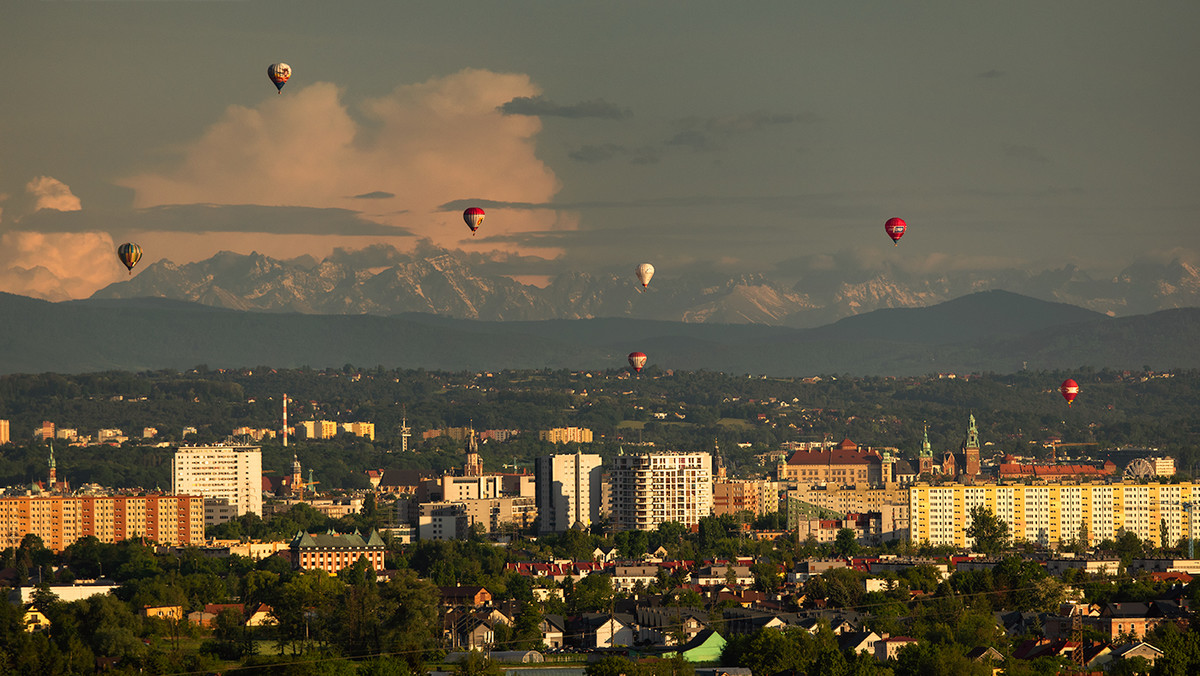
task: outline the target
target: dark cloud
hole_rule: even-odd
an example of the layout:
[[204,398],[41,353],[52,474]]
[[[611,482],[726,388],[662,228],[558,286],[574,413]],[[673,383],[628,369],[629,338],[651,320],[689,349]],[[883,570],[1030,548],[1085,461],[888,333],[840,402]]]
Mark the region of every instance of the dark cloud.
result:
[[1051,161],[1035,147],[1022,145],[1004,143],[1003,150],[1005,156],[1042,165],[1047,165]]
[[772,126],[789,125],[799,123],[814,123],[819,119],[816,115],[809,113],[800,114],[770,113],[763,111],[754,111],[735,115],[708,117],[686,117],[675,121],[675,125],[685,130],[702,130],[718,134],[733,134],[752,131],[758,131]]
[[605,161],[611,159],[616,156],[625,154],[627,151],[622,145],[611,144],[591,145],[585,145],[575,150],[568,152],[568,157],[577,161],[587,163],[595,163]]
[[861,205],[862,195],[850,193],[822,193],[814,194],[752,196],[731,196],[707,195],[676,197],[662,197],[620,201],[590,201],[551,203],[512,202],[480,199],[462,199],[445,203],[437,207],[439,211],[455,212],[470,206],[531,211],[544,210],[624,209],[629,208],[665,208],[674,209],[692,207],[702,208],[725,207],[751,207],[770,211],[803,209],[816,210],[825,215],[842,216],[849,214],[861,215],[864,209],[871,210]]
[[375,191],[352,196],[354,199],[386,199],[396,197],[393,193],[382,191]]
[[142,231],[202,233],[226,232],[309,235],[374,236],[413,236],[408,230],[366,220],[357,212],[345,209],[278,206],[193,204],[189,205],[168,205],[129,211],[84,210],[72,212],[42,210],[23,217],[12,225],[11,229],[44,232],[119,232]]
[[557,104],[540,96],[534,97],[517,97],[498,107],[499,111],[506,115],[519,115],[572,118],[573,119],[594,118],[620,120],[630,117],[631,112],[616,105],[599,99],[568,105]]
[[1003,77],[1007,74],[1003,71],[993,69],[981,73],[977,75],[978,78],[991,79]]
[[690,129],[681,131],[663,143],[668,146],[677,146],[689,148],[695,151],[713,151],[718,149],[718,145],[706,134],[698,130]]

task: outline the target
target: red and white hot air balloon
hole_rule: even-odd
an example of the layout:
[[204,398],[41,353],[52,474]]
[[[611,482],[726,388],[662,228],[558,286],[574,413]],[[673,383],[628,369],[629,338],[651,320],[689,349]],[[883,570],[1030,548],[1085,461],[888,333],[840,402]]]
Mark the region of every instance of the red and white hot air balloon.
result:
[[1060,392],[1068,404],[1069,407],[1079,393],[1079,387],[1076,381],[1072,379],[1067,379],[1062,384],[1060,388]]
[[628,362],[635,372],[640,373],[647,361],[647,356],[641,352],[633,352],[628,355]]
[[885,230],[888,235],[893,241],[896,247],[900,239],[905,233],[907,226],[905,221],[899,218],[890,218],[885,223]]
[[474,207],[469,207],[463,213],[463,218],[467,225],[471,229],[473,237],[485,218],[485,213],[482,208]]

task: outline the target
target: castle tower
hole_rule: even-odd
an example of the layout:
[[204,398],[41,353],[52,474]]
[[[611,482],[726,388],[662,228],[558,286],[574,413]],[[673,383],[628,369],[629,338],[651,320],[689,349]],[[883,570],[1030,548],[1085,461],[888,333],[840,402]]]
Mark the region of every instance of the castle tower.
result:
[[964,460],[965,467],[963,471],[967,476],[976,477],[980,474],[980,446],[978,433],[975,419],[972,412],[969,419],[969,425],[966,437],[963,442],[961,449]]
[[471,477],[478,477],[483,475],[483,467],[481,458],[479,453],[478,444],[473,427],[469,434],[469,438],[467,448],[466,464],[464,468],[464,476]]
[[919,464],[918,475],[932,476],[934,469],[932,452],[927,432],[927,424],[923,428],[923,441],[918,460]]

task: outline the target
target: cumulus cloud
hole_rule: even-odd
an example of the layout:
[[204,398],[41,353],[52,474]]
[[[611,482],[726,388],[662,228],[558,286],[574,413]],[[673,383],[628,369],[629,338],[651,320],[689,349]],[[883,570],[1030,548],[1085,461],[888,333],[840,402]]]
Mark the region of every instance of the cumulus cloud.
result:
[[[494,200],[506,202],[549,202],[560,186],[554,174],[537,156],[535,138],[542,126],[536,117],[504,115],[497,108],[519,97],[537,97],[540,92],[526,75],[464,69],[459,73],[397,88],[388,95],[350,106],[339,88],[324,82],[268,98],[255,108],[233,106],[198,139],[183,144],[179,159],[158,170],[129,177],[120,182],[134,191],[134,206],[141,209],[183,204],[281,206],[344,210],[394,230],[360,234],[377,236],[417,234],[443,246],[481,246],[482,235],[572,227],[573,220],[548,211],[516,214],[490,213],[479,238],[472,241],[459,215],[437,209],[451,200]],[[331,238],[345,234],[332,224],[326,231]],[[329,212],[345,223],[344,213]],[[375,212],[361,211],[367,202]]]
[[9,231],[0,236],[0,288],[11,293],[56,301],[89,296],[96,290],[126,277],[125,270],[116,259],[114,242],[107,234],[94,232],[49,234],[25,231]]
[[600,99],[565,105],[556,103],[539,96],[517,97],[501,105],[498,109],[505,115],[516,115],[571,118],[575,119],[586,118],[612,119],[617,120],[631,117],[630,111]]
[[35,210],[49,209],[60,211],[77,211],[82,208],[80,199],[75,196],[67,185],[58,180],[48,176],[40,176],[30,181],[26,186],[27,192],[35,198]]

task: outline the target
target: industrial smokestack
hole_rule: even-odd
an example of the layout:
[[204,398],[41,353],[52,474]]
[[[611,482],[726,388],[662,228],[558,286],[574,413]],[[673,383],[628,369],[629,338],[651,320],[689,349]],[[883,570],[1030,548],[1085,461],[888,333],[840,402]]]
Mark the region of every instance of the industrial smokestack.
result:
[[288,420],[287,409],[288,395],[284,392],[283,399],[283,429],[282,433],[283,441],[283,446],[286,448],[288,444]]

